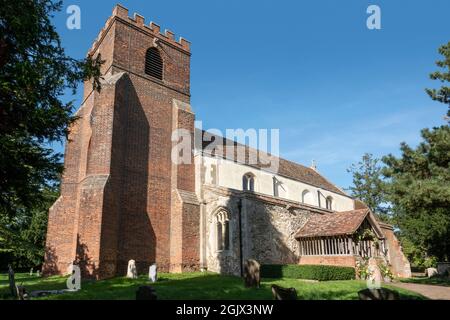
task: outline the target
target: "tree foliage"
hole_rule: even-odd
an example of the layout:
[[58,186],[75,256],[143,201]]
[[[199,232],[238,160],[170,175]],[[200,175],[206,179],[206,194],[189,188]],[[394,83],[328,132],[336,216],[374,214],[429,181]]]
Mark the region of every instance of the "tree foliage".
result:
[[450,87],[443,84],[450,83],[450,42],[446,43],[448,44],[442,46],[438,49],[439,53],[443,56],[443,60],[436,61],[436,65],[443,70],[441,71],[436,71],[430,74],[430,78],[433,80],[439,80],[443,85],[438,89],[426,89],[426,91],[433,100],[441,102],[448,105],[447,117],[450,117]]
[[56,154],[48,147],[48,143],[61,140],[67,135],[70,124],[75,120],[72,102],[65,103],[61,98],[66,89],[71,89],[74,93],[80,81],[94,78],[94,88],[99,90],[99,68],[102,62],[100,57],[77,60],[66,55],[58,35],[50,20],[53,13],[61,9],[62,3],[48,0],[18,0],[14,1],[3,1],[0,7],[0,214],[15,215],[22,207],[31,208],[36,203],[40,201],[42,189],[57,178],[63,169],[60,161],[61,155]]
[[348,188],[352,196],[365,203],[369,207],[371,211],[384,221],[389,221],[389,208],[386,201],[385,184],[382,175],[382,167],[379,159],[374,158],[372,154],[367,153],[363,155],[362,160],[357,163],[352,165],[347,171],[353,175],[353,185]]
[[[43,225],[47,218],[43,213],[49,206],[49,190],[53,190],[62,172],[61,155],[54,153],[49,144],[56,141],[61,141],[67,136],[70,125],[75,121],[72,102],[64,102],[62,96],[68,90],[75,92],[80,81],[92,79],[93,89],[100,90],[100,67],[103,62],[100,56],[94,58],[90,56],[80,60],[74,59],[66,55],[57,32],[51,21],[52,14],[62,9],[62,2],[49,0],[16,0],[2,2],[0,6],[0,221],[2,227],[0,235],[0,250],[11,250],[13,240],[23,244],[22,248],[32,248],[24,242],[34,243],[37,247],[42,246],[42,237],[45,233]],[[17,245],[14,250],[21,250]]]
[[5,269],[7,264],[10,263],[16,268],[21,268],[33,266],[38,266],[43,262],[48,216],[48,209],[55,201],[60,193],[56,185],[51,188],[47,188],[42,191],[42,201],[36,204],[31,210],[27,209],[19,210],[15,216],[0,215],[0,269]]
[[[387,166],[384,171],[385,176],[391,180],[388,186],[389,199],[392,203],[394,219],[400,230],[400,236],[406,253],[415,265],[430,266],[437,260],[450,261],[450,128],[447,124],[433,129],[422,129],[422,135],[423,141],[417,148],[413,149],[405,143],[401,144],[401,157],[397,158],[392,155],[384,156],[383,161]],[[450,118],[450,88],[444,84],[450,83],[450,41],[446,45],[440,47],[438,51],[443,56],[443,60],[437,61],[436,65],[443,70],[430,74],[430,79],[440,81],[443,85],[438,89],[426,89],[426,91],[433,100],[446,104],[449,108],[446,116]]]
[[423,140],[415,150],[405,143],[401,144],[401,154],[399,158],[389,155],[382,159],[386,166],[383,173],[390,180],[387,191],[389,195],[389,199],[393,205],[394,218],[401,231],[401,236],[406,238],[418,248],[424,248],[424,257],[433,256],[446,261],[450,259],[450,134],[450,127],[446,125],[437,128],[421,130]]

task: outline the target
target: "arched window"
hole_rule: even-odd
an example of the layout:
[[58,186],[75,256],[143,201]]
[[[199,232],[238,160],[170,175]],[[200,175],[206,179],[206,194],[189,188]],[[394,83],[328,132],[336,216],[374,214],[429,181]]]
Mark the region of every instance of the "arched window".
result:
[[223,233],[222,222],[218,221],[217,221],[216,225],[217,239],[217,250],[223,250],[223,243],[224,245],[223,237]]
[[332,210],[332,208],[333,200],[331,196],[330,196],[326,198],[326,209],[331,210]]
[[161,80],[163,79],[163,62],[160,54],[157,48],[153,47],[152,47],[147,50],[146,54],[145,67],[145,72],[146,74],[158,79]]
[[253,174],[249,173],[248,173],[243,176],[243,190],[246,191],[254,191],[254,181],[255,179]]
[[227,211],[225,210],[220,210],[216,215],[215,219],[216,229],[216,237],[217,251],[229,250],[230,248],[230,238],[229,215]]
[[229,244],[230,240],[229,235],[230,237],[229,226],[229,222],[227,219],[224,223],[223,243],[223,249],[225,250],[229,250]]
[[313,198],[312,193],[308,190],[304,190],[302,194],[302,203],[311,204],[312,206],[313,202]]

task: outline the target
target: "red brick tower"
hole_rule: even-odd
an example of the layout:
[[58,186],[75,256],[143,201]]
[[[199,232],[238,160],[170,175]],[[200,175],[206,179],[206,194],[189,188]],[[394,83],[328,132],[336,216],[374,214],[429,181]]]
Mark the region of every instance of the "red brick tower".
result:
[[173,33],[167,30],[161,35],[159,26],[153,23],[145,25],[143,16],[135,14],[133,18],[128,17],[128,10],[118,4],[90,51],[94,56],[100,53],[105,62],[102,68],[104,79],[101,92],[93,92],[91,83],[85,83],[84,101],[78,112],[79,120],[73,125],[65,151],[65,169],[61,189],[61,196],[50,209],[47,238],[47,249],[44,267],[44,274],[58,274],[65,273],[69,264],[75,261],[80,265],[85,277],[105,278],[125,274],[128,260],[135,259],[139,273],[146,273],[150,264],[156,262],[160,270],[175,272],[198,269],[199,263],[199,206],[195,192],[195,178],[193,158],[190,164],[175,165],[171,160],[172,143],[171,138],[174,129],[181,128],[189,130],[193,137],[195,117],[190,108],[190,43],[181,38],[176,42]]

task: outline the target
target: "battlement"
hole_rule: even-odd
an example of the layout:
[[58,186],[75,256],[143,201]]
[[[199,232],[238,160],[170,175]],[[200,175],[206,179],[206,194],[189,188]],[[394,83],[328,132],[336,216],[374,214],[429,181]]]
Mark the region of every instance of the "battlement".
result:
[[145,25],[145,18],[135,12],[132,18],[128,16],[129,10],[123,6],[118,3],[114,8],[111,16],[107,20],[104,27],[103,27],[88,53],[88,54],[92,54],[96,49],[99,43],[107,31],[109,27],[113,20],[118,18],[130,23],[136,27],[141,29],[145,32],[152,34],[164,42],[168,43],[185,51],[190,52],[190,42],[185,39],[181,36],[177,41],[173,32],[167,29],[162,34],[160,31],[161,29],[159,25],[153,22],[150,22],[149,25]]

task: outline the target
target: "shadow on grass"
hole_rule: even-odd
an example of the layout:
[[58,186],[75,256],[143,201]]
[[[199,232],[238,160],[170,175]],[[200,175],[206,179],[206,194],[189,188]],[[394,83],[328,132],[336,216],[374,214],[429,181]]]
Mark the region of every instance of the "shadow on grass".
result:
[[[39,279],[43,279],[42,278],[35,276],[22,277],[18,277],[16,273],[15,277],[15,281],[18,282],[22,282],[20,281],[27,282],[28,282]],[[5,280],[2,276],[2,278],[0,278],[0,286],[7,285],[9,285],[9,281],[7,275]]]
[[[30,276],[27,274],[15,274],[15,280],[17,285],[24,285],[28,292],[39,290],[57,290],[66,288],[66,278],[59,276],[44,278],[45,277]],[[0,281],[0,299],[10,299],[9,282],[2,277]]]
[[420,284],[433,285],[450,287],[450,278],[436,276],[431,278],[425,277],[418,277],[406,279],[401,279],[400,282],[409,283]]
[[[298,293],[299,299],[306,300],[358,300],[358,290],[366,288],[365,282],[353,280],[345,281],[332,281],[311,283],[295,279],[263,279],[260,289],[245,288],[241,278],[233,276],[227,276],[210,273],[185,273],[183,274],[160,274],[160,278],[157,283],[152,283],[144,276],[137,279],[117,278],[93,282],[83,282],[81,290],[75,293],[69,293],[44,297],[38,299],[51,299],[64,300],[69,299],[86,300],[134,300],[137,288],[142,285],[150,285],[155,288],[158,298],[162,300],[190,300],[194,299],[207,300],[229,300],[233,299],[240,300],[272,300],[271,285],[275,284],[285,287],[295,287]],[[26,281],[24,276],[24,284],[28,291],[61,289],[65,288],[66,277],[39,278]],[[422,297],[409,291],[392,288],[398,291],[403,299],[421,299]],[[7,292],[8,286],[0,286],[0,297],[3,290]]]

